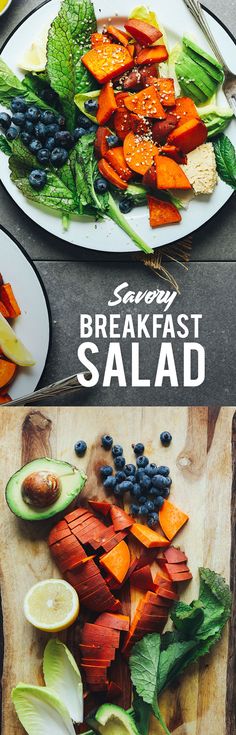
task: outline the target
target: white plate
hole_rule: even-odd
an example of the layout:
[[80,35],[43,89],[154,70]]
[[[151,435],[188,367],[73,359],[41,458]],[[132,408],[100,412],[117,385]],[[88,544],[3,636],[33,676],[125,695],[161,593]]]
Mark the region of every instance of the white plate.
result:
[[[1,152],[0,159],[2,183],[17,204],[32,220],[52,234],[70,243],[90,249],[108,252],[130,252],[138,250],[126,234],[112,222],[107,219],[100,223],[82,222],[76,217],[72,219],[68,232],[63,232],[61,221],[59,216],[28,201],[10,180],[7,158]],[[187,210],[182,210],[182,222],[177,225],[166,226],[152,231],[149,225],[147,207],[137,208],[127,216],[130,224],[148,244],[156,248],[167,244],[187,235],[205,223],[222,207],[232,194],[232,189],[221,180],[211,196],[199,197],[191,202]],[[50,23],[57,13],[60,6],[60,0],[50,0],[30,15],[16,30],[6,44],[1,56],[19,77],[20,74],[17,64],[22,55],[22,50],[29,46],[39,29]],[[192,33],[200,45],[207,51],[212,52],[204,36],[182,0],[159,0],[157,8],[153,1],[149,0],[149,6],[157,10],[159,20],[164,26],[167,32],[170,48],[182,38],[183,32]],[[108,20],[121,27],[132,9],[138,4],[138,0],[119,0],[119,11],[111,18],[111,0],[94,0],[95,10],[100,27]],[[235,44],[227,31],[215,18],[208,14],[209,25],[225,59],[231,69],[236,73]],[[234,119],[228,128],[227,134],[236,147],[236,125]]]
[[21,248],[4,230],[0,227],[0,271],[5,282],[10,282],[17,300],[21,309],[21,315],[15,320],[10,322],[16,334],[28,348],[34,357],[36,364],[30,368],[18,368],[16,378],[8,389],[12,399],[16,399],[35,390],[44,369],[48,353],[50,338],[50,313],[43,287],[38,274],[25,252]]

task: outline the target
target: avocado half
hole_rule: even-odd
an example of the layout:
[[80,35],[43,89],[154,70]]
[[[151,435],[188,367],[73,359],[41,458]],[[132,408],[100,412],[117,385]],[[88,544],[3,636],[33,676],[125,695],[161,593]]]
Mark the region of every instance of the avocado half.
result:
[[97,711],[94,722],[97,732],[103,735],[140,735],[135,724],[133,717],[122,708],[118,706],[110,704],[103,704]]
[[[35,460],[25,465],[14,474],[9,480],[6,487],[6,500],[9,507],[12,512],[21,519],[31,521],[36,521],[50,518],[66,509],[82,490],[87,479],[84,473],[69,463],[44,457]],[[33,473],[45,471],[58,477],[60,485],[60,494],[56,501],[49,506],[42,508],[37,508],[25,502],[22,495],[22,485],[24,480]]]

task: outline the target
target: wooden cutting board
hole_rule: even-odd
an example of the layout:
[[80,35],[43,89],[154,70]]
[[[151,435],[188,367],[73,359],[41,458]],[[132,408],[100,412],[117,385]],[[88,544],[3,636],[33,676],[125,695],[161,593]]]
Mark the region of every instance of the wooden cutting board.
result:
[[[124,448],[126,461],[133,461],[132,443],[141,440],[145,443],[145,450],[151,461],[170,465],[173,482],[170,499],[189,513],[190,520],[178,537],[178,541],[186,551],[193,578],[181,596],[190,602],[198,593],[198,566],[208,566],[225,576],[234,586],[234,619],[211,654],[189,669],[175,685],[161,697],[161,708],[171,732],[179,735],[236,735],[236,718],[234,704],[236,699],[235,666],[235,577],[233,573],[235,558],[236,492],[232,472],[231,444],[233,439],[233,461],[236,455],[236,414],[234,408],[210,409],[202,407],[182,408],[48,408],[37,410],[5,407],[0,410],[0,566],[4,649],[3,674],[2,735],[22,735],[23,731],[15,716],[11,703],[11,688],[20,681],[42,685],[41,662],[47,636],[37,631],[24,620],[22,606],[25,593],[36,581],[59,575],[52,561],[45,541],[49,528],[48,524],[27,524],[15,518],[6,505],[4,491],[7,480],[24,462],[46,455],[76,463],[88,472],[88,481],[85,492],[91,497],[103,497],[103,489],[97,472],[103,456],[98,436],[109,432]],[[89,449],[82,461],[76,460],[73,448],[75,441],[83,437],[87,442]],[[74,625],[64,637],[74,654],[78,655],[78,630]],[[162,429],[169,429],[174,437],[169,449],[162,448],[158,436]],[[129,686],[126,678],[127,672],[123,664],[122,674],[123,688],[123,705],[128,707]],[[126,594],[125,607],[133,613],[139,598],[137,593],[131,598]],[[164,735],[154,719],[151,726],[151,735]]]

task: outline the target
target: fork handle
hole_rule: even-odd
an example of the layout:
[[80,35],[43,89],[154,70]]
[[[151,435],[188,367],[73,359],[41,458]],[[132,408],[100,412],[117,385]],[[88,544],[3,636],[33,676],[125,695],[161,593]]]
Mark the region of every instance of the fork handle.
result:
[[184,1],[203,32],[207,38],[212,49],[217,59],[223,67],[226,72],[228,69],[224,59],[216,42],[211,31],[205,15],[198,0],[184,0]]
[[[80,390],[84,386],[81,386],[80,379],[80,374],[76,375],[76,374],[56,382],[50,385],[35,391],[20,398],[14,400],[4,405],[10,407],[14,406],[27,405],[31,405],[41,400],[56,398],[62,395],[69,395],[73,392]],[[87,380],[91,375],[90,371],[83,372],[83,378]]]

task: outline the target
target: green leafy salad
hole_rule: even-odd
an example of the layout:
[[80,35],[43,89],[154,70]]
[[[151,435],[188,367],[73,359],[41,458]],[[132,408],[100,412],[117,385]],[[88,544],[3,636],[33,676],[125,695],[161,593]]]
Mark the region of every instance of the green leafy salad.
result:
[[228,106],[218,107],[215,95],[223,80],[223,70],[220,64],[185,35],[181,44],[169,51],[165,32],[158,23],[155,13],[142,6],[134,9],[122,30],[111,25],[99,33],[93,3],[89,0],[62,0],[59,12],[46,33],[44,47],[38,60],[32,60],[34,45],[19,66],[26,72],[23,79],[19,79],[0,57],[0,103],[3,109],[0,113],[0,151],[9,157],[9,167],[12,181],[27,199],[56,212],[61,216],[64,230],[68,228],[71,217],[76,216],[87,222],[109,218],[119,226],[141,250],[148,254],[153,251],[133,229],[125,216],[135,207],[145,204],[149,209],[150,228],[179,223],[182,218],[181,211],[186,205],[186,197],[181,196],[183,190],[192,195],[212,193],[217,183],[217,172],[226,183],[235,188],[236,173],[235,152],[231,155],[229,142],[221,135],[233,116]]

